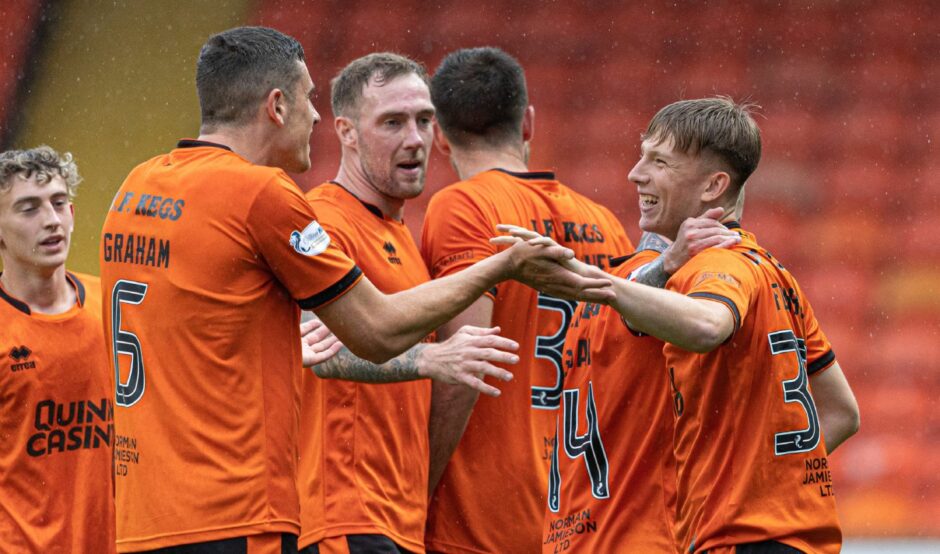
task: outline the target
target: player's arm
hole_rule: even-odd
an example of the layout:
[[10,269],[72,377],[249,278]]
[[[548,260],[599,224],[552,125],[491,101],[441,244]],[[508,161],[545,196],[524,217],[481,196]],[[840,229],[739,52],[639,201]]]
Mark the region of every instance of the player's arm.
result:
[[[582,275],[601,278],[605,276],[613,282],[614,299],[608,302],[624,319],[632,329],[646,333],[687,350],[700,353],[709,352],[723,343],[735,329],[735,318],[730,309],[722,303],[711,300],[689,297],[675,292],[649,286],[610,275],[599,269],[575,259],[565,260],[565,266]],[[707,211],[701,218],[689,218],[680,230],[674,251],[684,263],[691,258],[691,251],[697,253],[706,248],[702,244],[722,245],[729,246],[738,241],[721,232],[715,233],[717,227],[711,224],[701,225],[702,220],[710,219],[717,223],[716,217],[721,215],[720,208]],[[492,241],[499,244],[513,244],[515,240],[526,240],[532,243],[555,244],[550,238],[535,236],[531,231],[514,226],[501,226],[500,230],[510,233],[511,237],[498,237]],[[689,227],[702,230],[691,237],[685,232]]]
[[664,288],[668,279],[692,257],[708,248],[727,248],[740,242],[740,235],[725,227],[720,221],[724,214],[724,209],[720,207],[707,210],[702,216],[695,218],[688,218],[681,226],[675,242],[671,242],[654,233],[644,232],[636,250],[653,250],[661,252],[660,256],[639,270],[633,279],[637,282],[659,288]]
[[487,258],[465,270],[447,277],[430,281],[413,288],[390,295],[383,294],[365,277],[341,297],[315,311],[320,318],[352,352],[375,363],[381,363],[403,352],[434,330],[460,313],[484,293],[501,281],[512,278],[552,295],[589,301],[607,301],[611,296],[609,280],[581,276],[561,266],[559,262],[573,258],[573,251],[556,245],[521,241],[510,248]]
[[611,276],[615,298],[609,303],[624,319],[632,329],[651,335],[689,351],[700,353],[710,352],[725,342],[735,329],[735,320],[732,312],[722,303],[710,300],[693,298],[671,291],[647,286]]
[[[466,326],[457,330],[448,340],[438,343],[416,345],[404,353],[382,364],[376,364],[359,358],[340,343],[336,354],[312,366],[313,372],[321,378],[347,380],[371,383],[392,383],[427,378],[461,388],[468,388],[493,396],[499,396],[500,390],[482,381],[482,376],[490,376],[505,381],[512,380],[512,374],[492,363],[513,364],[518,362],[518,356],[511,352],[519,349],[516,342],[498,335],[499,328],[485,328]],[[327,328],[315,318],[301,324],[301,333],[304,341],[317,341],[319,332]]]
[[[445,469],[465,430],[479,393],[473,389],[436,382],[432,386],[432,396],[429,423],[429,435],[430,457],[428,493],[433,493]],[[482,326],[491,325],[493,309],[493,300],[487,296],[483,296],[474,302],[469,308],[441,327],[438,331],[438,339],[445,339],[452,336],[466,325]]]
[[838,446],[858,431],[860,422],[859,408],[853,393],[837,361],[832,366],[825,370],[809,375],[811,393],[818,412],[828,453],[832,453]]

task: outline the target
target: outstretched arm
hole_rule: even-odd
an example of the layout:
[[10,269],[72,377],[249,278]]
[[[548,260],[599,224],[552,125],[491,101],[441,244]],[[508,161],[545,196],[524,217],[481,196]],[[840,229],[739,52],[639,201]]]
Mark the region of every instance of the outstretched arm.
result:
[[573,257],[572,250],[555,245],[522,241],[510,248],[477,263],[463,271],[447,277],[430,281],[413,288],[390,295],[383,294],[365,278],[345,294],[333,302],[315,311],[329,328],[352,352],[372,362],[381,363],[402,352],[465,309],[485,292],[501,281],[511,278],[559,296],[594,301],[606,301],[612,296],[609,280],[581,276],[561,266],[560,262]]
[[827,452],[831,454],[837,447],[858,431],[860,422],[859,408],[853,393],[838,363],[836,361],[832,367],[809,376],[811,393],[817,408],[824,436]]
[[[619,312],[632,328],[671,343],[684,349],[700,353],[711,351],[725,341],[734,330],[734,319],[732,313],[722,304],[708,300],[691,298],[680,294],[615,277],[576,259],[564,260],[565,266],[582,275],[600,278],[606,277],[612,281],[615,298],[607,303]],[[731,237],[726,229],[716,221],[722,212],[721,208],[708,210],[701,218],[689,218],[681,226],[676,244],[669,246],[684,264],[693,254],[712,246],[729,246],[740,240],[736,233]],[[536,237],[532,231],[512,225],[499,225],[498,229],[511,235],[491,239],[498,244],[511,244],[519,240],[548,245],[555,243],[549,237]],[[665,252],[659,259],[666,258]]]

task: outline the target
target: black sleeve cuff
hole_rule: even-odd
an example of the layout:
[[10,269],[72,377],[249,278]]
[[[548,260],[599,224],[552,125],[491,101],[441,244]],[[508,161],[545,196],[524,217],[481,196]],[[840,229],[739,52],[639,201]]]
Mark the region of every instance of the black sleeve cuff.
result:
[[740,313],[734,302],[727,297],[716,294],[704,292],[693,292],[688,295],[689,297],[696,298],[706,298],[720,302],[726,305],[732,312],[734,319],[734,329],[731,336],[732,336],[739,330],[741,323]]
[[831,365],[835,360],[835,356],[834,351],[830,349],[822,356],[808,365],[807,368],[807,373],[811,375]]
[[345,276],[326,289],[310,297],[303,299],[297,301],[301,308],[307,310],[313,310],[333,300],[342,294],[354,284],[359,279],[362,274],[361,270],[358,266],[354,266]]

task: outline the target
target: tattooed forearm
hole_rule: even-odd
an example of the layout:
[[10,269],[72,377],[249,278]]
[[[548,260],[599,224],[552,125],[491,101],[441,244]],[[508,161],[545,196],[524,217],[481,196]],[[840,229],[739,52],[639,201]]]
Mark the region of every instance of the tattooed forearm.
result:
[[663,268],[663,263],[662,254],[660,256],[640,269],[634,279],[638,282],[650,286],[658,288],[663,288],[668,280],[670,276]]
[[639,244],[636,249],[637,251],[648,250],[653,250],[662,253],[668,248],[669,243],[659,235],[651,232],[644,232],[641,237]]
[[382,364],[375,364],[359,358],[344,346],[338,353],[329,360],[312,368],[316,375],[322,378],[333,379],[339,379],[370,383],[390,383],[415,380],[421,378],[418,371],[417,358],[428,344],[418,344],[399,356]]

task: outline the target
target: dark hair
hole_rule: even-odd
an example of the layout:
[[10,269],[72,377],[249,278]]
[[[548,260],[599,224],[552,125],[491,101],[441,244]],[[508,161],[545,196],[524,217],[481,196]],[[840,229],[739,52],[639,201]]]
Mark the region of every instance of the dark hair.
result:
[[402,75],[417,74],[427,85],[429,78],[426,68],[420,63],[399,54],[387,52],[380,52],[367,55],[359,58],[348,64],[331,82],[331,105],[334,116],[350,116],[359,109],[364,89],[372,78],[380,86]]
[[473,138],[482,138],[494,146],[521,139],[521,125],[528,101],[524,72],[517,60],[502,50],[492,47],[455,50],[444,58],[431,80],[431,95],[439,125],[450,141],[460,145]]
[[295,62],[305,60],[303,48],[297,40],[273,29],[262,27],[238,27],[210,36],[202,48],[197,62],[196,83],[200,104],[203,126],[208,127],[223,124],[237,124],[246,122],[254,112],[259,102],[273,89],[279,88],[289,100],[295,85],[300,75]]
[[12,187],[12,178],[17,175],[25,179],[35,178],[40,183],[46,183],[56,176],[61,177],[66,185],[69,198],[74,198],[78,185],[82,179],[70,153],[60,154],[49,146],[43,145],[32,149],[22,150],[12,150],[0,153],[0,192],[5,192]]
[[737,191],[757,167],[761,154],[761,133],[751,114],[758,106],[750,102],[737,103],[727,96],[679,101],[662,108],[652,119],[643,138],[658,143],[672,138],[676,149],[685,153],[705,152],[715,156],[728,167],[732,180],[733,190]]

